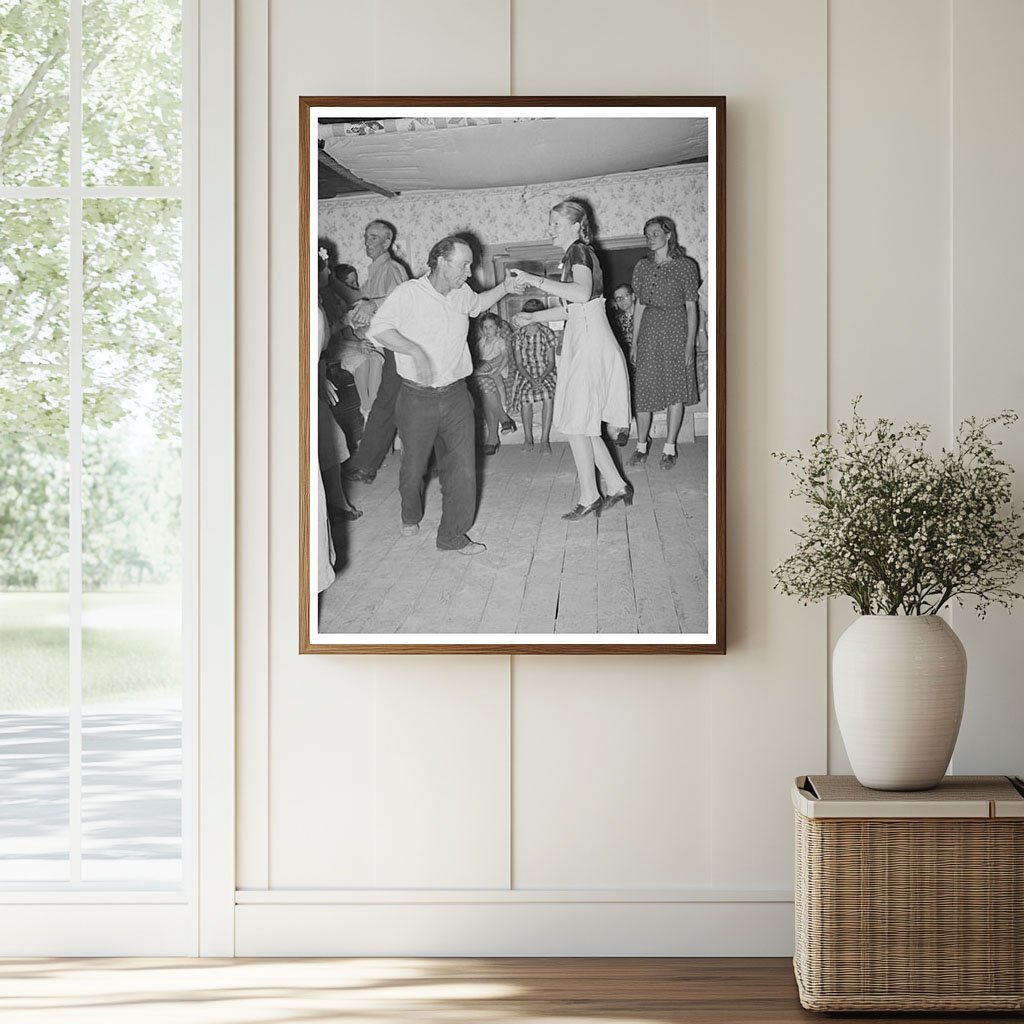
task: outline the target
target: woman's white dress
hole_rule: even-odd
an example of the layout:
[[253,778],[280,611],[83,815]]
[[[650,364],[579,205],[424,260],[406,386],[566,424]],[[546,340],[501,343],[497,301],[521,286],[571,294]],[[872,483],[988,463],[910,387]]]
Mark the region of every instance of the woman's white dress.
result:
[[567,249],[563,261],[562,281],[572,281],[572,265],[584,265],[590,269],[593,281],[590,300],[579,303],[565,302],[566,320],[561,354],[557,362],[557,379],[554,402],[553,426],[565,435],[601,436],[603,422],[617,427],[628,425],[631,420],[628,373],[624,355],[607,319],[600,266],[592,249],[584,243],[576,242]]

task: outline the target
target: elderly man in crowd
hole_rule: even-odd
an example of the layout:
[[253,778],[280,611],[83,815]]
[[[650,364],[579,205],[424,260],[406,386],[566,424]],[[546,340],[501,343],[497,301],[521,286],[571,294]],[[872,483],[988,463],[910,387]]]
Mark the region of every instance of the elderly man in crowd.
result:
[[633,338],[633,320],[636,303],[636,298],[631,284],[626,283],[617,286],[613,293],[613,302],[615,309],[613,324],[617,337],[629,361]]
[[[614,317],[611,322],[614,332],[625,354],[630,375],[630,393],[632,393],[635,359],[633,351],[633,322],[636,306],[636,297],[631,284],[625,283],[616,287],[613,292]],[[620,447],[624,447],[628,441],[631,426],[627,425],[614,429],[615,444]]]
[[[357,385],[368,390],[372,404],[364,429],[359,449],[342,470],[343,475],[350,480],[372,483],[392,444],[395,434],[395,404],[399,386],[394,354],[385,350],[379,379],[374,372],[379,364],[374,358],[368,359],[355,375]],[[364,229],[364,245],[366,254],[371,260],[362,294],[364,299],[353,310],[352,324],[356,329],[365,328],[374,312],[397,286],[408,280],[409,276],[404,266],[393,257],[391,250],[396,235],[395,228],[385,221],[373,220]]]
[[382,304],[369,325],[368,336],[377,344],[393,353],[400,382],[396,404],[396,419],[403,450],[399,482],[403,536],[417,534],[424,509],[424,489],[430,455],[435,451],[442,494],[442,514],[436,540],[437,548],[472,555],[485,550],[485,545],[471,540],[467,534],[476,516],[476,469],[474,405],[465,381],[474,370],[467,340],[469,317],[477,317],[513,288],[508,280],[480,295],[466,285],[472,266],[472,249],[455,235],[436,242],[428,255],[426,276],[400,284]]

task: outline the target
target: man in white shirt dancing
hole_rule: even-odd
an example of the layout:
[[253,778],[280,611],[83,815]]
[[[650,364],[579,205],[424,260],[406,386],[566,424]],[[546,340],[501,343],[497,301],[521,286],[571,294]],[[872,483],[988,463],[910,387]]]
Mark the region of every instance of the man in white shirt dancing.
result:
[[473,555],[486,549],[466,535],[476,516],[476,467],[474,407],[465,381],[474,368],[467,343],[469,316],[476,317],[513,289],[507,280],[483,294],[474,293],[466,284],[472,268],[472,249],[458,237],[449,236],[434,244],[428,256],[428,272],[425,276],[399,285],[388,295],[373,318],[366,334],[377,344],[394,352],[397,371],[401,381],[396,406],[396,419],[403,450],[399,482],[403,535],[415,535],[423,515],[424,486],[431,452],[435,450],[442,493],[442,514],[436,540],[437,548]]

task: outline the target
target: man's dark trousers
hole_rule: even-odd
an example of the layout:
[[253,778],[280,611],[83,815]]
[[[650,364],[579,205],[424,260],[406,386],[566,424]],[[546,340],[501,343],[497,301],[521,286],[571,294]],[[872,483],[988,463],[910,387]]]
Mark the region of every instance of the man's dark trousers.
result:
[[348,447],[353,454],[358,448],[363,435],[364,423],[360,408],[359,396],[353,375],[341,366],[340,362],[327,362],[327,378],[337,389],[337,402],[331,408],[331,413],[345,435]]
[[461,548],[470,542],[467,533],[476,517],[476,434],[473,402],[464,379],[440,388],[427,388],[402,380],[396,405],[396,416],[403,452],[399,481],[403,524],[418,524],[422,518],[425,482],[431,453],[436,451],[438,473],[442,494],[442,514],[436,541],[438,549],[453,550]]
[[391,447],[396,431],[395,407],[401,381],[396,369],[394,352],[385,349],[383,367],[378,391],[366,421],[358,451],[346,465],[346,470],[374,474],[378,472]]

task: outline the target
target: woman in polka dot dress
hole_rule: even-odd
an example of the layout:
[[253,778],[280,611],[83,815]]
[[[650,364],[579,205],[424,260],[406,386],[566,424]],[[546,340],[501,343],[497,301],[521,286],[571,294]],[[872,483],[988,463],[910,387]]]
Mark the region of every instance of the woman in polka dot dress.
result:
[[638,433],[637,447],[630,460],[632,466],[647,462],[650,427],[654,412],[667,408],[667,435],[659,467],[670,470],[677,461],[676,443],[686,406],[699,402],[696,374],[695,346],[697,326],[697,303],[700,280],[697,264],[685,255],[679,245],[674,222],[666,217],[654,217],[647,221],[643,231],[651,254],[637,263],[633,275],[633,287],[637,300],[634,314],[631,359],[635,366],[634,396]]

